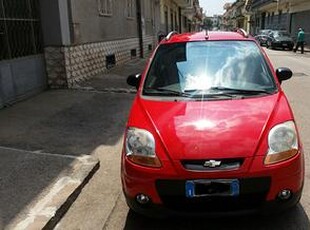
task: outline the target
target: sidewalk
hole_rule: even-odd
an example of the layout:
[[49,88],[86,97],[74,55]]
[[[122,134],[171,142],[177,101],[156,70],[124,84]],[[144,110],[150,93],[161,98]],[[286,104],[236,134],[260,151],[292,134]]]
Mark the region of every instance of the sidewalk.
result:
[[114,146],[122,137],[127,115],[134,95],[125,93],[136,91],[125,83],[128,74],[141,72],[145,64],[145,60],[136,59],[121,66],[117,66],[106,73],[82,84],[75,90],[53,90],[47,91],[25,101],[18,103],[11,107],[0,110],[0,157],[1,161],[0,174],[0,229],[32,229],[53,228],[69,208],[92,176],[99,169],[99,161],[95,151],[102,146]]
[[93,78],[80,84],[75,88],[80,90],[97,91],[105,92],[126,93],[135,93],[136,89],[130,86],[126,83],[126,79],[129,75],[134,74],[142,73],[144,69],[147,59],[136,59],[130,61],[124,65],[117,66],[108,71],[104,74]]

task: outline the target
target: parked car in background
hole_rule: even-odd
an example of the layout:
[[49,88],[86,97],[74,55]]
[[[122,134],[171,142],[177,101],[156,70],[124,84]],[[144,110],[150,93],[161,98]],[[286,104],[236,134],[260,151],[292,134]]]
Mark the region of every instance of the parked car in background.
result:
[[267,41],[269,36],[269,33],[273,30],[267,29],[265,30],[260,30],[258,34],[255,37],[255,38],[259,43],[261,46],[265,46],[267,45]]
[[281,87],[281,82],[290,78],[293,73],[287,68],[282,67],[275,70],[263,50],[252,37],[242,30],[236,32],[202,32],[190,34],[180,34],[170,33],[159,44],[142,74],[130,75],[127,80],[128,84],[138,89],[126,126],[121,163],[122,188],[128,205],[133,210],[144,215],[165,217],[176,214],[201,215],[233,214],[258,211],[265,213],[282,210],[296,205],[301,197],[304,180],[304,156],[301,142],[290,105]]
[[294,42],[292,38],[288,32],[284,31],[276,30],[274,30],[269,33],[268,38],[266,43],[266,47],[271,49],[280,48],[284,49],[293,50],[294,44]]

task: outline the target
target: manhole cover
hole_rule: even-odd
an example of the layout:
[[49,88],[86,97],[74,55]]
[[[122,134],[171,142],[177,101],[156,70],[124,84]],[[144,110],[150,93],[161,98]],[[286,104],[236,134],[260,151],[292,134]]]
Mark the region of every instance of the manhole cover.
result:
[[309,76],[307,74],[303,73],[293,73],[294,76],[298,77]]

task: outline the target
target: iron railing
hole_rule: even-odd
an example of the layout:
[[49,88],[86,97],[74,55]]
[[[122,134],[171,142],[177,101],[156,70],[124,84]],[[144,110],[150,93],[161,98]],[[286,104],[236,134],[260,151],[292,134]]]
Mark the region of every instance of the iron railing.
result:
[[261,7],[261,6],[273,3],[277,3],[277,0],[252,0],[252,9],[255,8]]
[[0,0],[0,60],[4,60],[9,59],[31,55],[38,54],[43,52],[42,38],[42,34],[40,20],[39,0]]

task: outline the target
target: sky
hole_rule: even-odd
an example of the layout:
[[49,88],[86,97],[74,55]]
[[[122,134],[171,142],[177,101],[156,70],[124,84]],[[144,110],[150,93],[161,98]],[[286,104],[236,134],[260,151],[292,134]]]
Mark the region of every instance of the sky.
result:
[[200,6],[201,7],[202,7],[207,16],[213,16],[215,14],[223,14],[224,12],[223,7],[225,3],[229,2],[233,2],[236,0],[199,0]]

